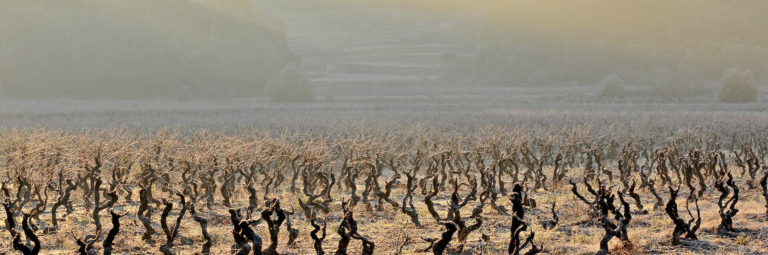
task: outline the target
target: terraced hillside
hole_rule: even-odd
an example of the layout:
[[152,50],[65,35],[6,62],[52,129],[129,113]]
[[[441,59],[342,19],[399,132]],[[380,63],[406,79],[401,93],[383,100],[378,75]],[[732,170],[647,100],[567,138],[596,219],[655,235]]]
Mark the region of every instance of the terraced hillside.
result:
[[[768,73],[762,57],[766,54],[765,37],[759,32],[766,24],[761,11],[768,7],[764,4],[706,2],[681,0],[659,5],[640,3],[618,3],[600,0],[582,2],[558,1],[545,4],[522,1],[487,1],[469,2],[461,1],[434,3],[427,1],[364,1],[332,0],[317,2],[298,0],[273,1],[261,1],[264,9],[284,20],[291,48],[304,58],[304,67],[322,94],[337,97],[360,95],[395,96],[430,96],[448,93],[455,96],[476,95],[499,88],[554,88],[556,94],[561,88],[600,89],[603,79],[612,75],[620,77],[633,96],[604,99],[610,101],[628,100],[657,102],[690,101],[702,102],[716,100],[722,78],[731,69],[750,70],[757,84],[764,84]],[[594,100],[599,93],[578,100]],[[441,7],[451,6],[455,10],[442,10]],[[455,92],[455,88],[474,89]]]
[[466,68],[472,63],[476,55],[477,49],[465,32],[471,29],[464,21],[469,17],[449,17],[436,15],[432,16],[401,9],[370,8],[353,6],[316,8],[285,8],[285,4],[263,3],[264,9],[283,20],[291,49],[302,58],[304,69],[321,95],[345,96],[356,95],[362,92],[375,92],[379,96],[387,96],[404,95],[403,88],[411,94],[413,87],[436,85],[442,76],[455,70]]

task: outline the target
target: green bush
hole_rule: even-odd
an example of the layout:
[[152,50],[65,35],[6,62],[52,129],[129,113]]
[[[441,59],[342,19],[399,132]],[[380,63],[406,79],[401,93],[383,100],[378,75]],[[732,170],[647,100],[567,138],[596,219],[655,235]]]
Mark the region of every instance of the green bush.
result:
[[721,86],[719,98],[721,102],[753,102],[757,100],[758,96],[758,88],[752,74],[751,70],[729,69],[723,75],[721,81]]

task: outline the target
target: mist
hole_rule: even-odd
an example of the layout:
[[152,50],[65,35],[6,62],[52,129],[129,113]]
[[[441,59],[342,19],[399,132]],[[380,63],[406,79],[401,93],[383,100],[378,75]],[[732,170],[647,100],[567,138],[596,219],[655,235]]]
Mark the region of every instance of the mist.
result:
[[282,69],[297,62],[297,57],[287,50],[284,34],[280,21],[258,12],[246,1],[188,1],[184,0],[154,1],[2,1],[0,35],[4,43],[0,49],[0,56],[3,60],[0,76],[3,84],[3,94],[10,96],[33,97],[41,96],[86,98],[95,97],[128,98],[141,97],[212,97],[257,96]]
[[[276,109],[296,109],[280,116],[284,123],[266,115],[256,114],[229,118],[216,124],[229,128],[268,123],[273,126],[306,121],[302,112],[317,112],[317,116],[361,122],[388,116],[408,116],[411,111],[434,116],[435,109],[470,108],[483,112],[508,112],[522,104],[538,104],[541,111],[560,111],[557,105],[593,103],[630,104],[765,102],[765,84],[768,79],[768,37],[763,31],[768,25],[768,4],[755,1],[543,1],[434,1],[262,0],[72,1],[5,1],[0,2],[0,111],[7,126],[164,126],[155,121],[174,115],[176,126],[202,127],[220,107],[236,112],[270,112]],[[354,109],[373,114],[348,115],[344,109]],[[61,113],[82,116],[92,121],[62,117]],[[111,118],[115,115],[146,116],[135,119]]]

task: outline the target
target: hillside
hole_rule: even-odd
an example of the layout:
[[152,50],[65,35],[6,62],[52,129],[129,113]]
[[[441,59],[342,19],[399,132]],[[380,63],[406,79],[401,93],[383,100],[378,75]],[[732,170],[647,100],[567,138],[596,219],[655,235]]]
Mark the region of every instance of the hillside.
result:
[[141,0],[133,1],[45,1],[0,1],[0,80],[4,95],[25,97],[52,96],[84,97],[89,96],[118,97],[196,96],[237,97],[260,95],[264,87],[280,69],[299,60],[288,51],[281,23],[255,11],[247,1],[174,0],[160,1]]
[[625,2],[602,0],[576,1],[559,0],[546,2],[481,0],[477,1],[377,0],[356,1],[346,0],[332,0],[317,2],[302,0],[261,0],[264,9],[283,20],[292,49],[304,60],[304,68],[320,92],[331,95],[349,94],[358,90],[360,94],[381,93],[413,95],[413,87],[440,87],[431,94],[445,92],[444,88],[478,89],[551,87],[558,88],[598,87],[605,76],[615,74],[623,79],[634,95],[645,98],[664,99],[715,100],[722,73],[732,68],[752,71],[758,84],[768,84],[768,66],[764,60],[768,56],[767,37],[762,31],[768,24],[764,14],[768,4],[752,1],[694,1],[690,0]]

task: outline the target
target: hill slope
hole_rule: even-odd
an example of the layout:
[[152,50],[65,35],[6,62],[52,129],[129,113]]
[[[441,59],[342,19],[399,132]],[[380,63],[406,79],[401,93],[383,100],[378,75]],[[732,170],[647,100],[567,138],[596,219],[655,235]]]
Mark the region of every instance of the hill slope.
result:
[[0,2],[0,75],[4,95],[13,96],[76,96],[139,97],[176,95],[229,97],[260,95],[263,87],[282,68],[298,59],[287,50],[281,23],[254,11],[248,1],[235,0],[219,1],[203,0],[63,1],[46,0],[38,1],[4,1]]

